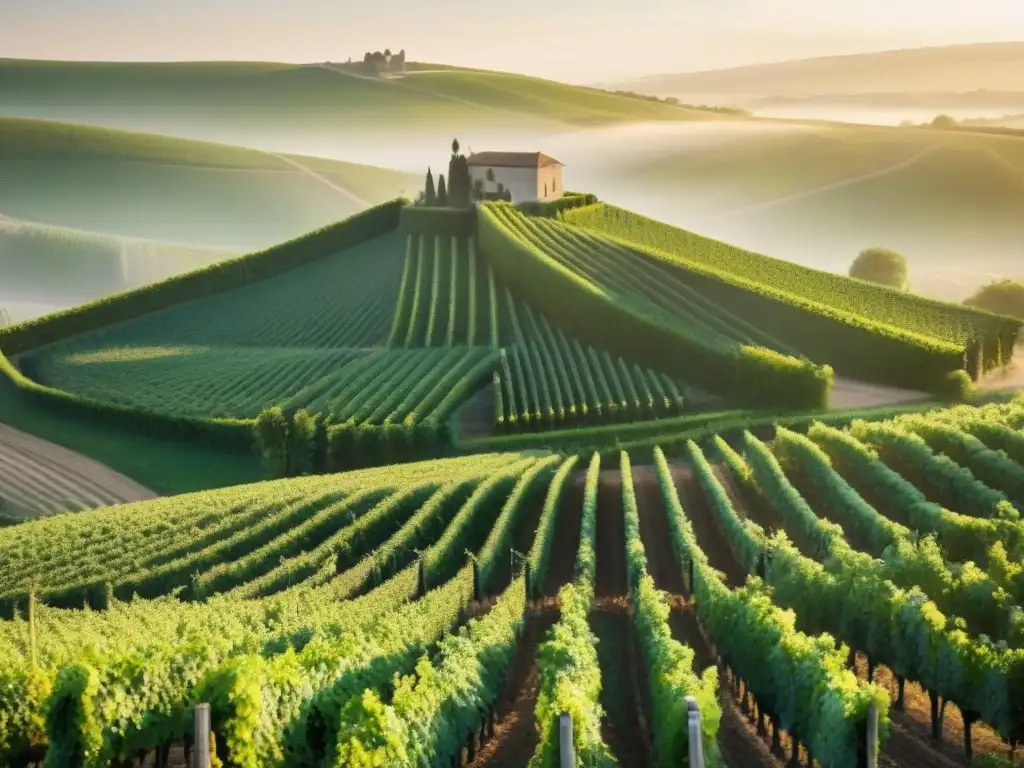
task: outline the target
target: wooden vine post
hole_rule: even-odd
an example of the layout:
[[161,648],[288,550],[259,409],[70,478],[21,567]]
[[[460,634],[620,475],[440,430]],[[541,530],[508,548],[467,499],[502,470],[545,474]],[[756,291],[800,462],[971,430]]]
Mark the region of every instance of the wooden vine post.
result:
[[704,762],[701,723],[701,714],[699,704],[696,698],[688,695],[685,700],[688,714],[688,735],[689,763],[690,768],[704,768]]
[[211,768],[210,737],[211,722],[210,717],[210,706],[207,702],[196,706],[194,714],[194,749],[195,759],[194,768]]
[[857,750],[857,768],[877,768],[878,764],[878,710],[877,705],[873,701],[869,706],[866,718],[858,730],[859,743]]
[[571,714],[566,713],[562,713],[559,718],[559,740],[560,768],[575,768],[576,763],[573,740],[573,726]]

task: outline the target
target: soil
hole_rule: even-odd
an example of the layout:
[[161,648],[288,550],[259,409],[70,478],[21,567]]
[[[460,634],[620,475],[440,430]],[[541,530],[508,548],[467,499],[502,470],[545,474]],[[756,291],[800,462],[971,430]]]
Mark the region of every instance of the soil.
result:
[[0,425],[0,508],[13,514],[30,516],[63,510],[74,510],[156,498],[156,494],[130,479],[87,457],[4,425]]
[[628,591],[624,538],[624,518],[622,512],[620,471],[616,470],[601,470],[598,495],[596,542],[596,576],[595,593],[598,598],[604,597],[625,596]]
[[[904,692],[904,712],[890,708],[890,716],[893,726],[890,738],[883,747],[883,753],[895,760],[891,765],[908,766],[938,766],[942,768],[956,766],[969,766],[963,744],[964,729],[962,716],[955,704],[949,703],[946,707],[943,722],[943,741],[935,745],[931,738],[930,700],[927,693],[916,683],[906,682]],[[990,754],[1008,757],[1010,745],[989,727],[976,722],[972,727],[972,743],[976,757]],[[898,690],[896,679],[888,667],[878,666],[875,672],[875,681],[889,691],[891,700],[895,702]],[[862,679],[867,679],[867,661],[863,654],[857,654],[857,674]]]
[[573,473],[563,492],[563,498],[555,526],[551,555],[544,587],[544,595],[557,595],[560,588],[572,580],[579,544],[586,471]]
[[[716,516],[710,507],[707,497],[698,479],[692,469],[688,466],[674,465],[671,469],[678,495],[700,545],[713,567],[725,575],[728,585],[732,588],[740,587],[746,582],[747,576],[746,568],[736,556],[731,546],[722,531]],[[743,507],[737,506],[738,512]]]
[[[531,548],[543,508],[544,498],[543,490],[534,489],[528,502],[528,507],[513,533],[511,546],[514,551],[525,557]],[[490,581],[484,588],[489,595],[496,596],[505,591],[511,581],[513,572],[513,566],[511,553],[498,557],[498,563],[493,572]]]
[[458,436],[459,441],[465,441],[492,436],[494,432],[494,398],[493,387],[491,383],[487,383],[462,405],[457,414]]
[[639,513],[641,539],[644,544],[647,557],[648,570],[654,581],[657,588],[675,595],[682,595],[684,591],[684,583],[683,572],[676,558],[672,542],[672,537],[657,475],[652,467],[642,466],[633,466],[632,472]]
[[653,765],[650,735],[641,691],[646,689],[640,677],[642,665],[633,619],[629,611],[621,473],[616,469],[601,471],[598,493],[596,559],[596,601],[589,618],[590,627],[598,639],[597,649],[602,682],[601,704],[606,713],[602,723],[602,737],[622,766],[648,768]]
[[471,764],[471,768],[522,768],[527,765],[538,745],[538,735],[533,718],[541,681],[540,669],[537,663],[537,649],[557,619],[558,611],[553,604],[541,613],[528,616],[504,693],[496,704],[498,722],[492,735]]
[[598,639],[597,649],[602,681],[601,702],[605,715],[602,724],[602,738],[622,766],[648,768],[653,765],[652,753],[646,719],[643,713],[636,671],[639,667],[637,645],[632,618],[625,598],[600,600],[592,611],[589,620],[591,629]]
[[829,396],[829,408],[834,410],[864,408],[906,403],[926,402],[933,399],[932,395],[921,391],[902,389],[837,377]]

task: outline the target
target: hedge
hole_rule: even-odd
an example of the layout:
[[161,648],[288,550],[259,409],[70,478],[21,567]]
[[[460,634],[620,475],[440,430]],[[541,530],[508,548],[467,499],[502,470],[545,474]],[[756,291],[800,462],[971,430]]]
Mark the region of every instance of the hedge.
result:
[[425,234],[443,236],[469,237],[473,235],[475,228],[475,208],[422,206],[406,206],[400,213],[400,229],[403,234]]
[[561,212],[599,203],[596,195],[589,193],[581,193],[565,192],[561,198],[545,202],[526,202],[518,204],[518,208],[529,215],[553,218],[558,216]]
[[0,349],[10,357],[71,337],[122,322],[190,300],[229,290],[285,272],[366,240],[394,230],[399,224],[401,211],[409,204],[407,200],[399,198],[368,209],[339,222],[262,251],[227,260],[134,290],[102,298],[80,306],[0,330]]
[[23,375],[9,359],[0,352],[0,387],[14,387],[19,397],[35,401],[53,411],[67,413],[75,417],[95,418],[106,424],[112,423],[163,438],[196,440],[237,450],[252,450],[253,420],[225,419],[207,419],[163,415],[130,406],[104,402],[42,385]]
[[706,390],[752,406],[796,408],[825,407],[832,379],[831,370],[765,349],[738,345],[713,345],[690,333],[678,319],[645,301],[628,296],[610,294],[560,264],[504,227],[490,207],[498,204],[480,205],[476,221],[482,254],[507,286],[525,295],[554,322],[585,343],[596,344],[617,355],[623,355],[643,365],[692,382]]

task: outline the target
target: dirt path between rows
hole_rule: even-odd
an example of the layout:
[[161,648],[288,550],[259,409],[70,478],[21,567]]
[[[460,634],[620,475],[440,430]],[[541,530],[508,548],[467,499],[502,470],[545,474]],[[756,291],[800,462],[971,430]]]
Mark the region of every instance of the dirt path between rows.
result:
[[585,487],[586,471],[578,471],[573,473],[564,489],[553,535],[551,555],[543,591],[545,595],[556,596],[561,588],[572,580],[579,548],[581,531],[582,509]]
[[63,504],[80,509],[156,498],[157,494],[129,478],[90,458],[0,423],[0,496],[4,501],[4,507],[17,515],[31,516],[54,511]]
[[[698,674],[717,663],[716,655],[700,627],[694,604],[685,597],[685,581],[672,549],[667,513],[656,473],[649,467],[633,467],[633,474],[639,512],[641,534],[648,560],[648,569],[658,588],[669,593],[671,611],[669,622],[673,638],[694,650],[693,671]],[[725,765],[731,768],[781,768],[782,763],[772,756],[767,744],[760,738],[732,700],[725,679],[720,679],[719,699],[722,710],[718,743]],[[693,490],[696,479],[689,467],[673,467],[673,479],[688,490],[684,508],[692,524],[706,532],[713,529],[708,527],[710,511]],[[716,542],[714,549],[719,550],[717,560],[721,562],[721,542]]]

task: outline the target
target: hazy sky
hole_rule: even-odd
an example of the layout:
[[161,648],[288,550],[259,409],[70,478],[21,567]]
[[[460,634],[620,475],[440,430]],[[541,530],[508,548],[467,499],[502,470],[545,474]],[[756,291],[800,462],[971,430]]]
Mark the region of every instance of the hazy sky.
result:
[[688,71],[791,58],[939,44],[1024,39],[1024,0],[512,0],[383,0],[91,0],[0,0],[0,57],[126,60],[221,59],[295,61],[342,60],[368,49],[405,48],[412,59],[517,71],[576,82],[591,82],[651,73]]

